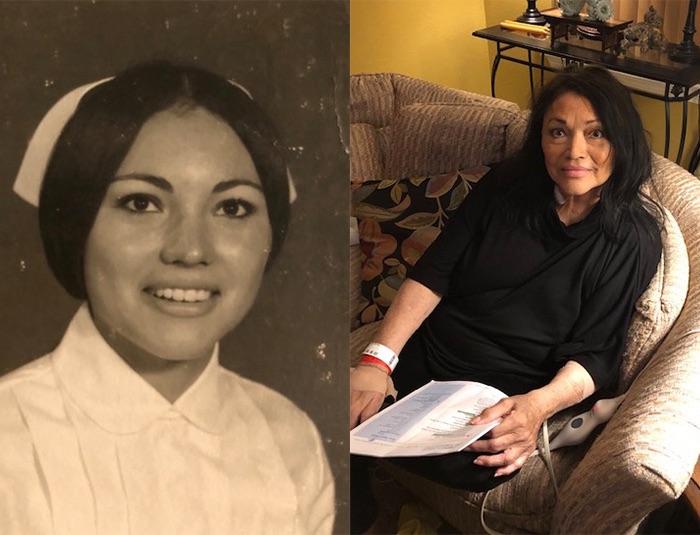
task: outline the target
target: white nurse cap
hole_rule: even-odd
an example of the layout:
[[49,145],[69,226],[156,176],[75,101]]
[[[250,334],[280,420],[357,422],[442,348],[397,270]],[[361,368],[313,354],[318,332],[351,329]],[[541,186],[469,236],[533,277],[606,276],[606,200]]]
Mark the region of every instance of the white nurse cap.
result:
[[[69,92],[56,102],[40,122],[29,143],[13,186],[14,192],[23,199],[34,206],[38,207],[41,187],[45,173],[56,143],[65,126],[75,112],[79,103],[84,95],[92,88],[113,78],[109,77],[77,88]],[[289,169],[287,166],[287,175],[289,191],[289,202],[293,203],[297,196],[296,189]],[[229,79],[229,83],[240,89],[252,100],[254,100],[248,89]]]

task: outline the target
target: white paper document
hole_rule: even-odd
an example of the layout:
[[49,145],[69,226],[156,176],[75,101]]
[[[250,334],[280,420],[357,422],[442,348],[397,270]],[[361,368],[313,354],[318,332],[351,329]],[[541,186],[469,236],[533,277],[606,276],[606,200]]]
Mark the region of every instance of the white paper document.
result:
[[481,425],[469,425],[470,420],[507,395],[496,389],[480,383],[464,381],[450,381],[444,382],[432,381],[366,421],[351,431],[350,450],[352,454],[381,457],[430,456],[460,451],[496,426],[500,420]]

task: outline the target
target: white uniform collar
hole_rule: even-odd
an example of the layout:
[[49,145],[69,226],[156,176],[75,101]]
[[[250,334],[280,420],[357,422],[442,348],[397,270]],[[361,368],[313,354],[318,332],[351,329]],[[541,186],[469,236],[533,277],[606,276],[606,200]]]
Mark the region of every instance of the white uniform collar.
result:
[[137,432],[158,418],[181,415],[193,424],[210,433],[220,434],[225,429],[227,417],[221,410],[220,400],[230,394],[226,383],[221,376],[223,372],[218,363],[218,344],[214,349],[209,363],[194,383],[172,404],[124,362],[102,337],[94,324],[86,302],[80,308],[71,322],[60,344],[52,354],[53,364],[60,382],[68,395],[93,422],[110,432],[122,434]]

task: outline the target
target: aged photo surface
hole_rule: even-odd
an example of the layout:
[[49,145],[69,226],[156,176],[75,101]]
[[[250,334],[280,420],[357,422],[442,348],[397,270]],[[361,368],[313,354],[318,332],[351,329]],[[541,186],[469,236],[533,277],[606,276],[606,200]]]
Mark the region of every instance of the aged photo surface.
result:
[[[275,390],[306,415],[328,460],[327,471],[335,487],[333,533],[344,533],[348,528],[347,364],[348,360],[348,121],[349,6],[347,0],[169,1],[0,1],[0,2],[0,334],[0,391],[3,378],[54,350],[91,294],[89,287],[85,299],[73,296],[57,279],[54,266],[47,261],[37,209],[12,190],[28,146],[40,122],[59,99],[76,88],[114,77],[133,67],[146,65],[144,79],[153,65],[183,77],[213,76],[233,86],[232,98],[255,103],[277,131],[270,148],[289,173],[291,188],[287,229],[256,248],[258,253],[275,257],[268,263],[260,256],[259,291],[250,290],[250,309],[241,311],[220,340],[218,358],[222,367],[245,379]],[[158,154],[172,155],[173,161],[199,146],[207,156],[221,137],[210,133],[222,125],[216,113],[196,112],[197,97],[168,118],[152,135],[156,149],[138,136],[147,162]],[[260,214],[256,201],[272,210],[266,178],[245,181],[243,173],[234,178],[235,204],[217,203],[209,212],[241,221]],[[98,244],[115,243],[105,269],[121,277],[119,263],[128,256],[132,243],[118,241],[119,229],[108,223]],[[168,212],[165,207],[140,195],[119,202],[130,213]],[[161,288],[152,294],[186,310],[188,299],[172,297]],[[248,148],[245,136],[230,123],[222,128]],[[178,247],[201,230],[172,234]],[[189,206],[196,193],[181,194],[173,181],[181,206]],[[221,297],[225,292],[214,286],[195,298]],[[259,172],[265,152],[251,157]],[[134,174],[128,171],[119,186],[130,185]],[[265,442],[265,436],[247,436],[247,443]],[[279,499],[271,492],[258,507]],[[170,343],[149,335],[156,347]],[[165,262],[185,263],[164,253]],[[209,247],[215,238],[208,235],[201,239]],[[246,278],[234,269],[230,279]],[[108,317],[113,312],[108,303],[102,303]],[[95,242],[93,226],[87,245]],[[252,127],[253,136],[267,137]],[[157,328],[144,323],[143,330]],[[162,338],[176,334],[170,329]]]

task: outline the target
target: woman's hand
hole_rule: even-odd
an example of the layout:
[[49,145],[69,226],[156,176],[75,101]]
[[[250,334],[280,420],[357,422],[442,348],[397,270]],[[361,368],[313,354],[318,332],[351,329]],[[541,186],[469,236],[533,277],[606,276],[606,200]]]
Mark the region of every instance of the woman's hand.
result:
[[546,418],[585,399],[595,391],[595,385],[589,373],[577,361],[568,361],[547,385],[523,395],[506,398],[481,413],[472,423],[484,424],[502,417],[502,422],[492,429],[487,438],[475,442],[465,451],[491,453],[477,457],[475,463],[484,466],[499,467],[494,476],[508,475],[521,468],[535,448],[539,429]]
[[536,394],[531,393],[524,395],[511,397],[503,399],[491,407],[484,410],[479,416],[471,421],[475,424],[481,424],[490,422],[501,418],[501,422],[491,430],[487,437],[479,440],[469,446],[465,451],[490,453],[476,458],[475,463],[482,466],[499,467],[495,473],[496,477],[510,474],[522,467],[535,448],[539,430],[544,420],[548,416],[547,412],[538,401]]
[[378,412],[385,398],[387,390],[387,373],[381,369],[372,365],[362,365],[362,364],[351,370],[350,377],[350,427],[351,429]]

